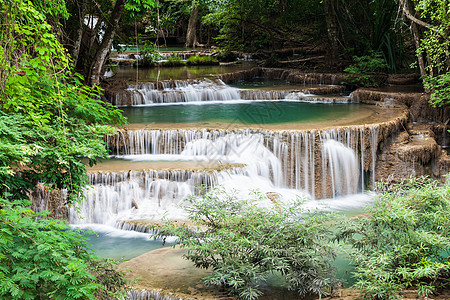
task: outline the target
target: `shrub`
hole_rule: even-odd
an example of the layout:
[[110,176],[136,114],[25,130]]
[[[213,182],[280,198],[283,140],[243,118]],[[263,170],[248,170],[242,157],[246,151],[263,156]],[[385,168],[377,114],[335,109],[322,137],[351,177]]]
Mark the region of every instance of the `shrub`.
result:
[[355,287],[361,290],[362,296],[366,299],[398,299],[398,291],[411,287],[416,287],[420,295],[428,295],[438,288],[449,284],[450,272],[450,262],[448,257],[450,250],[450,186],[449,182],[442,186],[438,186],[438,182],[427,178],[415,178],[406,180],[392,187],[381,183],[378,188],[379,197],[375,203],[368,208],[369,215],[349,220],[341,225],[340,238],[346,240],[352,247],[350,253],[352,259],[356,265],[355,275],[357,280]]
[[289,204],[276,203],[270,207],[259,207],[260,201],[265,197],[255,192],[250,199],[240,199],[233,193],[228,194],[222,189],[215,189],[197,198],[188,198],[186,207],[192,227],[185,224],[179,225],[169,221],[164,225],[155,225],[153,229],[158,233],[155,237],[177,236],[181,247],[189,248],[185,257],[193,262],[197,268],[212,268],[212,274],[204,279],[205,284],[225,287],[230,293],[243,299],[256,299],[261,293],[257,283],[265,280],[269,274],[282,274],[289,288],[297,291],[300,295],[311,294],[325,295],[334,288],[337,282],[333,277],[331,263],[335,256],[333,246],[330,242],[332,234],[327,223],[331,220],[331,214],[302,210],[300,201],[294,201]]
[[436,107],[444,106],[450,104],[450,73],[444,73],[434,77],[428,76],[424,83],[424,88],[431,91],[430,100],[430,104]]
[[162,66],[172,67],[185,65],[186,63],[183,59],[175,54],[172,55],[168,57],[167,56],[167,61],[161,63]]
[[123,274],[116,272],[90,254],[86,246],[86,238],[79,232],[71,230],[64,222],[49,218],[43,213],[36,213],[24,206],[30,204],[29,202],[16,201],[12,204],[8,200],[0,199],[0,299],[108,299],[123,296],[122,289],[124,285]]
[[189,57],[186,61],[186,64],[189,65],[217,65],[219,64],[218,60],[214,57],[210,56],[202,56],[197,55]]
[[367,87],[374,86],[378,86],[378,83],[375,77],[375,75],[386,71],[388,67],[385,60],[382,56],[382,54],[373,52],[371,55],[358,57],[357,55],[353,57],[355,64],[351,65],[344,70],[346,72],[352,74],[346,78],[353,83],[359,86],[363,86]]
[[139,47],[139,65],[144,67],[146,66],[150,66],[156,62],[157,60],[161,59],[161,56],[156,46],[153,42],[147,41],[141,41],[141,43]]

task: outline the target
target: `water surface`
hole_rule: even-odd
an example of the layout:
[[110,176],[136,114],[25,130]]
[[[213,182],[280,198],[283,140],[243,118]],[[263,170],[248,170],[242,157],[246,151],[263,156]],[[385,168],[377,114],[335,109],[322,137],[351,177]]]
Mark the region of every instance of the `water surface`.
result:
[[137,68],[126,66],[119,66],[114,68],[115,75],[114,79],[121,80],[132,81],[130,82],[136,81],[136,77],[140,82],[163,80],[171,80],[201,79],[207,77],[215,77],[215,75],[250,69],[254,64],[248,62],[244,62],[240,64],[205,66],[189,66],[171,67]]
[[228,101],[227,103],[203,102],[201,104],[155,105],[122,108],[130,124],[167,123],[191,123],[218,122],[232,124],[247,124],[251,125],[264,124],[300,123],[319,122],[344,118],[352,114],[362,113],[366,109],[366,105],[356,104],[337,104],[315,103],[306,103],[294,101]]

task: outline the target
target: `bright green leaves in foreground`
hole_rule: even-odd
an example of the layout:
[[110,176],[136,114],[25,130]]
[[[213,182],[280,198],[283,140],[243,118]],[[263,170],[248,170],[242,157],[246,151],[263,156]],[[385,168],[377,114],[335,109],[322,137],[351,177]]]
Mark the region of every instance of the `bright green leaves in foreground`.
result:
[[3,186],[3,191],[23,196],[27,189],[39,181],[54,185],[55,187],[68,190],[70,195],[76,196],[85,185],[87,177],[83,160],[90,164],[96,163],[96,159],[107,156],[103,136],[114,134],[115,130],[107,124],[119,123],[123,120],[119,111],[110,105],[99,100],[100,96],[97,91],[89,87],[82,86],[78,78],[65,78],[61,76],[56,79],[50,74],[34,71],[41,76],[35,78],[26,76],[20,77],[20,82],[16,77],[11,77],[7,80],[6,87],[7,94],[0,106],[0,136],[1,146],[5,151],[0,157],[0,179],[2,183],[8,182],[8,186]]
[[0,243],[0,298],[25,299],[49,299],[53,298],[66,299],[94,299],[93,295],[101,287],[93,280],[95,279],[89,272],[89,263],[91,259],[85,247],[85,239],[77,232],[69,230],[68,226],[52,219],[45,218],[36,220],[40,215],[23,206],[22,203],[10,203],[4,200],[0,200],[0,230],[1,234]]
[[356,287],[360,289],[365,299],[394,299],[398,298],[397,291],[415,286],[420,294],[427,295],[439,288],[450,285],[450,185],[449,181],[443,186],[438,186],[438,182],[430,179],[421,178],[408,180],[393,187],[381,184],[379,198],[369,209],[370,216],[351,219],[342,225],[341,237],[351,245],[351,256],[356,264]]
[[[376,200],[368,208],[367,214],[348,219],[341,218],[334,214],[302,209],[302,203],[298,201],[288,204],[276,203],[261,206],[261,195],[256,194],[250,199],[243,199],[218,189],[188,200],[186,209],[189,214],[189,225],[181,225],[171,222],[153,227],[159,237],[177,235],[180,246],[188,248],[187,258],[200,268],[211,268],[212,274],[204,279],[206,284],[225,287],[232,294],[242,299],[255,299],[262,293],[258,285],[271,273],[284,277],[287,286],[302,295],[309,294],[325,295],[337,285],[331,267],[338,245],[347,249],[355,266],[356,288],[360,289],[364,299],[399,299],[398,292],[414,286],[422,296],[450,286],[450,181],[442,186],[436,181],[427,178],[411,179],[393,186],[381,185]],[[337,239],[342,243],[331,243]]]
[[30,203],[19,201],[11,202],[0,198],[0,299],[15,299],[19,300],[36,299],[119,299],[124,294],[123,287],[125,283],[122,273],[117,272],[110,261],[100,261],[90,254],[86,247],[86,238],[79,232],[73,230],[62,221],[48,218],[44,214],[36,213],[24,206]]
[[68,17],[64,3],[47,0],[29,2],[19,0],[15,1],[0,1],[0,96],[0,185],[0,198],[8,194],[9,199],[22,199],[40,181],[60,189],[67,189],[69,193],[69,202],[74,202],[86,183],[87,178],[84,163],[95,164],[96,159],[107,156],[103,136],[114,134],[115,130],[110,125],[124,122],[119,110],[101,100],[101,89],[83,86],[83,79],[78,75],[71,72],[69,66],[69,57],[59,40],[57,29],[49,24],[59,24],[60,17]]
[[10,1],[0,0],[0,299],[106,299],[117,298],[124,284],[123,276],[112,268],[110,263],[96,261],[87,251],[85,238],[60,221],[50,219],[27,208],[30,203],[18,201],[27,197],[37,183],[42,182],[60,189],[67,189],[69,197],[68,202],[76,202],[87,181],[85,163],[93,164],[99,158],[107,155],[103,139],[106,135],[115,134],[115,129],[109,125],[122,122],[123,118],[117,109],[102,101],[99,89],[83,86],[82,78],[69,70],[69,57],[58,38],[59,30],[53,26],[59,23],[59,17],[68,17],[64,2],[49,0],[25,1],[20,0]]
[[257,205],[263,197],[255,193],[251,199],[242,199],[233,194],[227,194],[221,190],[214,190],[199,198],[188,199],[187,209],[192,226],[179,226],[173,223],[155,228],[161,237],[168,235],[176,235],[182,247],[188,247],[187,259],[192,260],[197,267],[205,268],[212,267],[213,273],[205,279],[206,284],[224,286],[232,293],[243,299],[256,299],[261,293],[257,283],[265,280],[268,275],[274,273],[284,277],[288,286],[302,295],[309,294],[318,294],[323,295],[332,290],[336,283],[332,276],[331,263],[335,254],[331,241],[331,232],[328,223],[332,219],[332,214],[302,210],[299,200],[287,205],[276,203],[265,208]]

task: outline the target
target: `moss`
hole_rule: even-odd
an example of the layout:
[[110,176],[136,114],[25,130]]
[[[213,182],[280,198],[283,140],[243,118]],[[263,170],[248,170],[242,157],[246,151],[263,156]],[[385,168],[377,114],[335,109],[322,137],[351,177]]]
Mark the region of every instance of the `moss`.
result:
[[186,64],[189,65],[218,65],[219,63],[217,59],[211,56],[202,56],[196,55],[190,57],[186,60]]

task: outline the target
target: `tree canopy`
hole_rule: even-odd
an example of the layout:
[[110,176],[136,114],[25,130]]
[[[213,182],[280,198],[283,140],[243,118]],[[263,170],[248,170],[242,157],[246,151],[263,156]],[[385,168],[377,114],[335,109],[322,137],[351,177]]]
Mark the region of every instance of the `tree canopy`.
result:
[[206,284],[225,287],[230,294],[240,299],[256,299],[262,294],[259,285],[267,279],[268,275],[277,274],[285,280],[287,286],[302,296],[311,294],[320,295],[327,295],[338,285],[333,274],[332,262],[335,255],[335,249],[331,241],[332,232],[328,224],[335,215],[314,210],[303,209],[301,200],[294,200],[290,203],[277,203],[264,207],[260,206],[265,196],[256,192],[245,198],[240,197],[235,193],[217,188],[204,193],[201,197],[191,197],[185,203],[191,225],[171,222],[153,227],[158,237],[177,236],[180,246],[188,248],[186,258],[192,261],[196,267],[212,269],[212,274],[204,280]]
[[[63,5],[54,5],[50,2],[1,1],[2,21],[0,56],[1,68],[0,134],[2,151],[0,158],[0,176],[2,184],[2,197],[9,195],[24,197],[28,189],[39,182],[45,182],[58,188],[66,188],[70,195],[77,196],[86,182],[86,172],[82,160],[86,159],[92,165],[97,158],[107,155],[102,137],[108,134],[114,134],[115,129],[108,125],[123,122],[123,118],[117,109],[100,100],[100,90],[83,85],[83,80],[81,76],[73,72],[70,66],[70,58],[60,42],[60,38],[51,24],[59,24],[59,19],[67,16],[67,11]],[[52,9],[41,10],[49,5]]]
[[79,233],[70,230],[64,221],[50,219],[44,214],[38,214],[30,210],[28,201],[24,201],[38,184],[45,183],[48,188],[66,189],[68,193],[67,202],[72,203],[80,199],[80,193],[87,183],[87,177],[85,163],[94,164],[98,158],[107,156],[104,140],[105,135],[115,134],[116,129],[110,125],[125,122],[119,110],[101,100],[101,90],[97,87],[85,86],[83,77],[72,70],[71,59],[62,43],[61,22],[69,17],[70,12],[62,1],[7,1],[1,0],[0,5],[0,219],[0,296],[15,299],[96,299],[104,295],[112,296],[123,287],[123,282],[116,281],[119,290],[107,289],[94,275],[102,265],[88,251],[85,238]]

